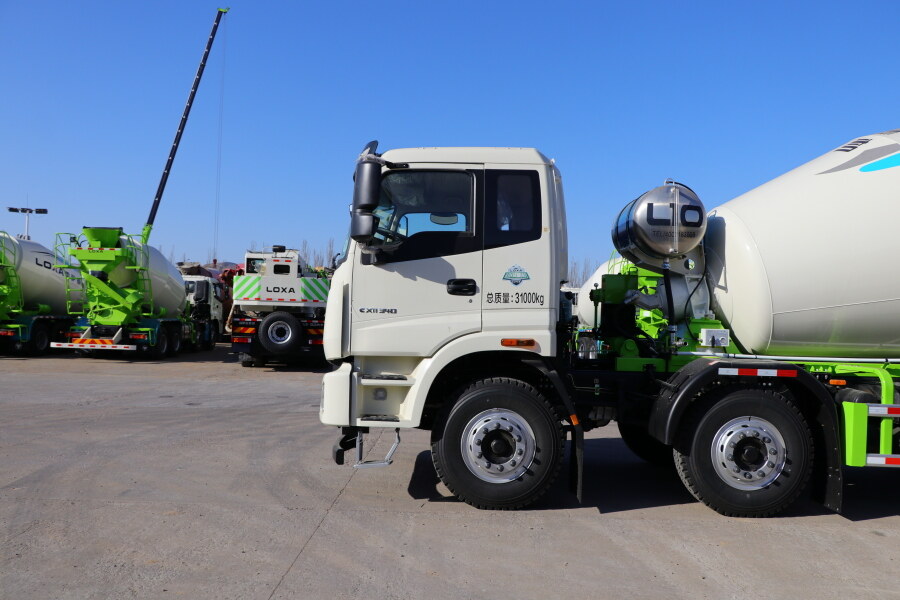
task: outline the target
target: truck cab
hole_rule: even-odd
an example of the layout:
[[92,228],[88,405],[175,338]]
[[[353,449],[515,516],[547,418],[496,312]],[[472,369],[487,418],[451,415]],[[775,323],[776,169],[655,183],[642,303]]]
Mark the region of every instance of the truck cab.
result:
[[429,409],[440,404],[434,382],[456,380],[476,361],[515,363],[526,356],[555,356],[560,284],[568,278],[566,224],[560,173],[553,161],[531,148],[420,148],[392,150],[379,156],[371,144],[358,164],[351,220],[351,242],[346,259],[334,274],[326,315],[325,354],[338,368],[324,377],[321,422],[349,428],[388,426],[400,428],[429,427],[435,416]]

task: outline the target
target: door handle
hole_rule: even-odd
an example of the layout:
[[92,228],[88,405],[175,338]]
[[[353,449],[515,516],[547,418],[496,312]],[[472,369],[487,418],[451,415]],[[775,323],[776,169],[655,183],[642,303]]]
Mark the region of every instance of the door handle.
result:
[[475,295],[477,291],[477,286],[474,279],[450,279],[447,283],[447,292],[452,295],[471,296]]

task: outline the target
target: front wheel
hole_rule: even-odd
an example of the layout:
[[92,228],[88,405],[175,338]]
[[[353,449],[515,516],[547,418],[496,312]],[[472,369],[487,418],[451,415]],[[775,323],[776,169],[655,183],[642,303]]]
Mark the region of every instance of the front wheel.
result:
[[726,393],[711,405],[703,404],[696,406],[679,438],[674,455],[677,469],[684,484],[695,497],[720,513],[728,516],[759,517],[771,516],[787,508],[798,498],[811,476],[814,449],[811,434],[804,416],[786,394],[763,389],[738,389]]
[[475,382],[463,391],[444,419],[436,425],[432,435],[432,459],[438,475],[451,492],[464,501],[479,508],[492,509],[515,509],[527,506],[547,491],[559,472],[562,459],[564,438],[559,417],[554,409],[534,387],[520,380],[504,378],[492,378]]

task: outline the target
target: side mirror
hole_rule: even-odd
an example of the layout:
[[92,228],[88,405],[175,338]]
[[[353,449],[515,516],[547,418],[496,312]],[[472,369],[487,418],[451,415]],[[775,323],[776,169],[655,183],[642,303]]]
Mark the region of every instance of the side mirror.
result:
[[357,164],[354,179],[355,180],[353,202],[351,210],[351,217],[350,236],[354,241],[368,244],[374,235],[377,227],[377,218],[372,214],[379,203],[381,182],[381,165],[376,162],[362,158]]
[[205,281],[197,281],[195,286],[194,295],[194,303],[200,303],[208,301],[209,291],[209,282]]

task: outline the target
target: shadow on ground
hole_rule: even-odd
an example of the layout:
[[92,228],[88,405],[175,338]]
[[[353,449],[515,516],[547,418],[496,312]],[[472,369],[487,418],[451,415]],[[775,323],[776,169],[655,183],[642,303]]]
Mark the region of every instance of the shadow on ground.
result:
[[[669,468],[650,465],[633,455],[618,437],[585,440],[583,496],[580,505],[569,487],[569,443],[559,478],[548,493],[532,506],[529,510],[555,510],[582,507],[594,508],[605,514],[697,502],[682,484],[673,465]],[[900,496],[900,473],[887,469],[846,468],[844,472],[844,501],[842,515],[852,521],[861,521],[897,516],[900,512],[896,499]],[[411,497],[436,502],[458,502],[455,498],[442,494],[438,486],[439,482],[432,463],[430,451],[423,451],[417,456],[408,488]],[[805,497],[777,517],[803,517],[831,514],[830,510],[809,498]]]
[[[548,493],[532,506],[529,510],[553,510],[580,507],[594,507],[604,514],[660,506],[690,503],[695,501],[682,485],[674,469],[653,466],[635,457],[618,437],[585,440],[584,466],[583,501],[580,505],[569,487],[569,443],[559,478]],[[454,497],[446,497],[438,490],[438,480],[428,450],[417,456],[408,491],[412,497],[436,502],[457,501]]]

